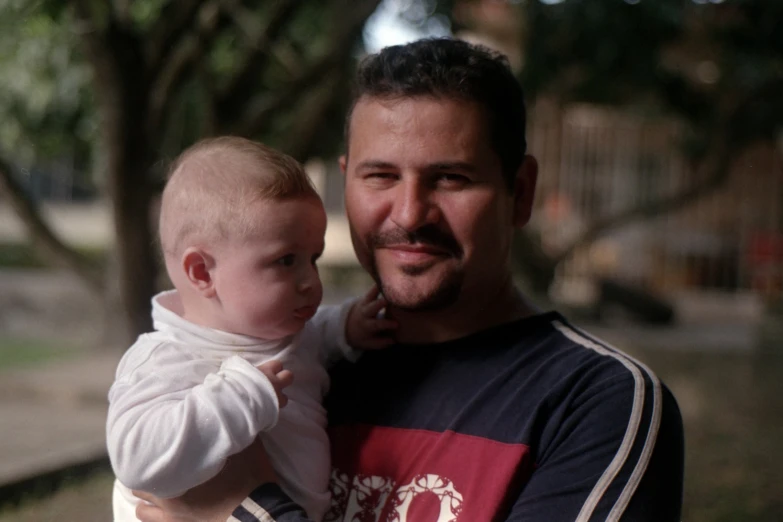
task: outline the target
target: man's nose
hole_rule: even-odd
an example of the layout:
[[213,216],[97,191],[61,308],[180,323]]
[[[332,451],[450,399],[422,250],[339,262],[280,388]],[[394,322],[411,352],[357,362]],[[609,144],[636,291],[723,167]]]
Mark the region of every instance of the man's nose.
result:
[[439,209],[433,200],[432,190],[427,187],[419,180],[409,179],[399,184],[395,193],[391,215],[391,220],[402,229],[412,232],[425,225],[437,223],[441,217]]

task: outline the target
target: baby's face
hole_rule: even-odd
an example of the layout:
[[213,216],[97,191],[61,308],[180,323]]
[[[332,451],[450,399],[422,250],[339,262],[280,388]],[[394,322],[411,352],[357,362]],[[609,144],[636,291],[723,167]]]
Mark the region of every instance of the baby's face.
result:
[[221,328],[231,332],[270,340],[281,338],[299,331],[314,314],[321,301],[323,291],[316,264],[324,248],[326,217],[322,202],[314,197],[287,200],[258,202],[252,210],[254,219],[263,225],[252,237],[244,241],[228,242],[227,247],[217,252],[214,282],[221,308]]

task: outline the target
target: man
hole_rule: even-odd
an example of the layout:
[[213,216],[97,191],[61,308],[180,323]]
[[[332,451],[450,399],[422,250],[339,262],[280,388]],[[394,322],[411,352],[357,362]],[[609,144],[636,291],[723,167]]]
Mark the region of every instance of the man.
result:
[[[513,232],[529,221],[537,174],[536,161],[525,153],[525,114],[522,91],[503,59],[485,50],[456,40],[426,40],[386,49],[364,61],[358,73],[357,94],[347,125],[348,149],[340,164],[345,175],[345,206],[358,259],[379,285],[399,326],[396,347],[363,355],[357,364],[345,364],[334,370],[327,404],[333,463],[332,506],[324,520],[437,522],[630,520],[635,521],[679,521],[682,491],[683,437],[680,415],[673,397],[648,368],[575,328],[556,313],[539,314],[513,286],[510,259]],[[264,453],[256,446],[229,462],[221,480],[183,500],[157,503],[170,512],[166,517],[158,507],[141,507],[138,513],[143,520],[186,520],[172,515],[177,509],[210,520],[232,520],[255,521],[303,521],[304,515],[274,483],[274,478],[251,469]],[[238,508],[235,499],[253,489]]]

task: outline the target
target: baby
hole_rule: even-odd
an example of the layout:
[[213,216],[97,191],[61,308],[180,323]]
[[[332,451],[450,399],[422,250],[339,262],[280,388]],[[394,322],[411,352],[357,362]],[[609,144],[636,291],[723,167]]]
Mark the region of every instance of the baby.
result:
[[163,195],[160,217],[160,239],[167,272],[175,288],[152,298],[153,333],[141,335],[121,360],[110,392],[107,437],[110,458],[117,478],[113,496],[115,522],[136,521],[134,488],[162,497],[178,496],[218,474],[228,457],[249,446],[259,434],[284,491],[315,520],[321,519],[329,504],[328,484],[330,464],[325,411],[320,402],[330,383],[324,366],[341,357],[355,359],[357,349],[379,348],[391,343],[388,333],[395,323],[377,316],[385,304],[374,288],[359,302],[318,309],[323,295],[316,263],[324,248],[325,208],[297,161],[260,144],[240,138],[226,137],[204,140],[184,152],[174,164]]

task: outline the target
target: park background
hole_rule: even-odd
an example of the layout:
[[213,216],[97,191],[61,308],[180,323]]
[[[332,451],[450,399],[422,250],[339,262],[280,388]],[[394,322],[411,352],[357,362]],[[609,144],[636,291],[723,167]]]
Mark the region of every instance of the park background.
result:
[[783,108],[783,1],[767,0],[0,0],[0,522],[59,520],[104,521],[110,517],[110,477],[104,450],[105,395],[118,359],[135,335],[149,328],[149,297],[167,284],[155,251],[155,211],[167,162],[200,137],[221,134],[248,135],[290,153],[305,164],[329,211],[327,250],[321,265],[328,303],[360,292],[368,282],[356,264],[342,211],[342,182],[336,163],[353,72],[360,57],[388,45],[428,36],[456,36],[506,53],[525,89],[529,105],[529,144],[541,167],[534,220],[516,239],[515,264],[518,281],[543,308],[559,308],[568,318],[649,364],[670,387],[680,403],[686,428],[684,521],[779,521],[783,515]]

